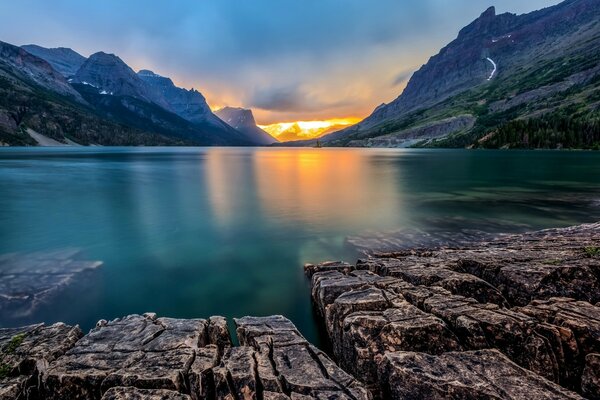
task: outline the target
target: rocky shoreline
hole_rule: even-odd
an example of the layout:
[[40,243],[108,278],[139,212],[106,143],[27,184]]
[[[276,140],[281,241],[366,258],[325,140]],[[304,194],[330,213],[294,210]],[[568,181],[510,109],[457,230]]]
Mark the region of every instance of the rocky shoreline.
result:
[[225,318],[191,319],[158,318],[155,314],[133,315],[111,321],[101,321],[86,335],[79,329],[61,323],[0,330],[0,399],[282,399],[581,399],[600,399],[600,223],[510,236],[470,245],[374,254],[352,265],[338,261],[304,266],[311,283],[313,304],[331,345],[331,356],[311,345],[285,316],[234,318],[239,345],[233,345]]

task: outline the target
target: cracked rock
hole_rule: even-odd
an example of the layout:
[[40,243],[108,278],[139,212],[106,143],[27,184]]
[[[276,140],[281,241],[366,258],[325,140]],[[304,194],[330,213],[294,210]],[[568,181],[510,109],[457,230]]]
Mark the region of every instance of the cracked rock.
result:
[[38,394],[38,383],[39,375],[45,372],[49,364],[70,349],[83,334],[78,326],[72,327],[59,322],[49,326],[41,324],[18,328],[0,329],[0,399],[15,399],[33,397]]
[[380,365],[379,373],[384,398],[392,400],[399,399],[459,399],[463,400],[500,399],[528,400],[533,399],[583,399],[578,395],[547,380],[532,372],[520,367],[496,350],[478,350],[480,351],[452,352],[436,356],[422,353],[406,352],[386,353]]
[[167,318],[157,318],[152,314],[142,316],[134,315],[112,321],[93,329],[62,357],[50,365],[43,377],[43,383],[48,399],[100,399],[109,388],[120,386],[131,386],[143,389],[165,389],[182,392],[187,390],[186,377],[195,359],[196,352],[200,343],[206,340],[203,336],[207,330],[207,320],[183,320]]
[[113,387],[106,392],[102,398],[102,400],[191,400],[191,396],[174,391],[159,389],[140,389],[132,387]]

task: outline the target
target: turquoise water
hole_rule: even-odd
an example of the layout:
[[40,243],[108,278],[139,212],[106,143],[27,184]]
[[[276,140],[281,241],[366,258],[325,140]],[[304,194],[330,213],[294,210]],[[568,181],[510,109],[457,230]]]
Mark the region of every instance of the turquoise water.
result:
[[0,325],[59,320],[79,324],[87,330],[99,320],[148,311],[172,317],[205,317],[218,314],[228,316],[283,314],[291,318],[309,339],[319,343],[311,308],[309,289],[301,268],[304,263],[335,259],[354,261],[357,254],[343,243],[346,236],[364,232],[409,229],[454,231],[466,227],[493,232],[526,230],[600,220],[600,153],[584,152],[425,150],[305,149],[189,148],[24,148],[0,149],[0,253],[46,251],[67,248],[81,248],[86,258],[105,262],[100,270],[28,316],[15,319],[0,312]]

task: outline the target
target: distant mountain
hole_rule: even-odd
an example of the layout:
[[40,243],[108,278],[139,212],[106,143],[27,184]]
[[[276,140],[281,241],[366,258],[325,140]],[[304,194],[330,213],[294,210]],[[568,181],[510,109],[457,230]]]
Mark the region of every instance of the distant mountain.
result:
[[306,139],[306,135],[302,135],[303,131],[301,127],[296,123],[295,123],[280,133],[277,137],[279,141],[283,143],[286,142],[298,141],[301,140]]
[[201,95],[194,91],[180,90],[203,100],[199,103],[188,102],[189,108],[199,105],[206,118],[191,122],[172,111],[173,105],[179,104],[171,98],[169,92],[147,82],[139,76],[117,56],[100,52],[89,57],[68,81],[46,61],[18,47],[0,42],[0,87],[4,96],[0,104],[0,142],[6,144],[34,144],[28,132],[32,130],[62,143],[71,141],[81,144],[126,145],[251,145],[256,144],[211,113]]
[[42,59],[32,55],[26,51],[20,48],[4,42],[0,42],[0,60],[6,69],[12,73],[18,73],[26,76],[29,80],[46,89],[61,95],[70,97],[79,102],[83,102],[82,97],[69,84],[63,76],[53,69],[51,65]]
[[33,131],[61,143],[74,143],[86,145],[172,145],[194,143],[177,138],[171,138],[158,134],[153,130],[145,131],[116,122],[114,119],[102,116],[100,111],[89,104],[50,64],[20,48],[0,41],[0,145],[36,145],[36,141],[28,132]]
[[297,122],[285,129],[281,130],[277,135],[277,139],[282,143],[295,142],[294,145],[298,145],[307,142],[312,144],[316,143],[316,139],[333,132],[335,132],[348,126],[346,125],[333,125],[325,127],[318,127],[307,129],[303,129]]
[[143,80],[123,61],[117,55],[98,52],[89,57],[82,65],[70,81],[71,83],[87,85],[97,89],[104,94],[119,96],[129,96],[141,100],[149,102],[154,102],[162,106],[168,105],[152,93],[152,88]]
[[161,103],[172,112],[189,121],[197,123],[204,122],[208,119],[216,120],[209,107],[203,95],[194,89],[188,90],[182,88],[176,87],[170,78],[161,76],[149,70],[141,70],[136,75],[151,88],[151,96],[155,102]]
[[69,48],[65,48],[61,47],[57,48],[46,48],[31,44],[33,45],[25,45],[21,47],[31,54],[47,61],[54,69],[68,79],[77,73],[77,72],[86,60],[86,58],[80,54]]
[[[539,141],[541,147],[561,147],[560,138],[567,133],[559,126],[573,124],[592,130],[599,113],[600,33],[600,0],[568,0],[555,6],[523,15],[507,14],[496,15],[494,7],[489,8],[477,19],[459,32],[458,37],[414,73],[402,94],[390,103],[379,106],[369,117],[355,125],[322,138],[322,144],[333,146],[468,146],[489,144],[494,146],[523,147],[525,143],[502,143],[493,139],[499,130],[517,120],[532,120],[532,126],[540,125],[556,133],[556,139]],[[594,138],[581,136],[573,144],[584,147],[593,144]]]
[[232,127],[246,135],[248,139],[260,145],[270,145],[279,141],[257,126],[252,111],[248,109],[229,107],[225,107],[214,112],[222,120]]

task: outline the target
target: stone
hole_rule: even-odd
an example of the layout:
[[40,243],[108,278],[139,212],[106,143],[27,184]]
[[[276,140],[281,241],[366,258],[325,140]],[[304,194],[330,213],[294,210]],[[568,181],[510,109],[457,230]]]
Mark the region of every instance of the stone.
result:
[[246,317],[234,320],[237,327],[237,334],[242,346],[252,348],[254,352],[254,359],[257,376],[265,390],[271,393],[280,393],[293,399],[300,398],[370,399],[371,395],[361,384],[334,364],[326,355],[307,342],[290,321],[280,315],[271,317]]
[[159,389],[140,389],[133,387],[114,387],[110,389],[103,395],[102,400],[191,400],[191,396],[174,391]]
[[143,389],[165,389],[182,392],[187,390],[186,377],[191,368],[200,344],[208,341],[206,334],[209,323],[205,320],[184,320],[168,318],[157,318],[154,314],[132,315],[112,321],[93,329],[63,356],[50,365],[42,377],[47,399],[58,399],[67,397],[73,399],[100,399],[109,388],[120,386],[131,386]]
[[216,345],[209,345],[205,347],[197,349],[196,352],[194,361],[190,368],[188,376],[190,386],[191,396],[193,400],[199,400],[214,397],[214,380],[213,369],[219,364],[221,355],[225,348],[221,348]]
[[38,381],[39,375],[43,374],[48,367],[48,365],[74,346],[77,340],[83,335],[78,326],[73,327],[62,323],[57,323],[49,326],[41,324],[18,328],[0,329],[0,399],[15,399],[30,396],[36,396],[38,392]]
[[377,362],[381,355],[388,351],[411,350],[438,354],[446,351],[459,350],[461,346],[455,336],[441,319],[420,310],[398,295],[383,289],[369,287],[364,289],[351,290],[341,295],[330,305],[326,307],[326,327],[332,341],[334,354],[342,367],[369,384],[375,384],[377,377]]
[[600,353],[600,307],[583,301],[577,301],[567,298],[552,298],[547,300],[535,300],[527,306],[516,308],[519,312],[533,317],[543,323],[542,325],[554,327],[558,333],[555,348],[563,353],[560,363],[567,374],[564,380],[572,382],[572,386],[579,387],[579,380],[583,372],[586,356],[593,353]]
[[213,370],[216,398],[229,400],[244,399],[244,400],[257,399],[258,381],[256,374],[256,363],[253,349],[245,346],[227,349],[219,366]]
[[380,380],[382,386],[383,398],[392,400],[399,399],[469,399],[524,399],[582,399],[578,394],[569,391],[549,381],[530,371],[520,367],[496,350],[477,350],[479,351],[451,352],[436,356],[423,353],[407,352],[395,352],[385,354],[379,368]]
[[600,354],[588,354],[585,361],[586,365],[583,372],[582,381],[582,392],[587,399],[594,400],[600,400]]
[[381,276],[389,276],[398,278],[417,286],[440,286],[455,294],[467,297],[472,297],[482,303],[493,303],[505,306],[507,302],[503,295],[494,287],[482,279],[470,274],[454,271],[453,259],[437,259],[424,254],[418,257],[408,256],[397,258],[380,258],[368,260],[358,260],[357,269],[367,269]]

